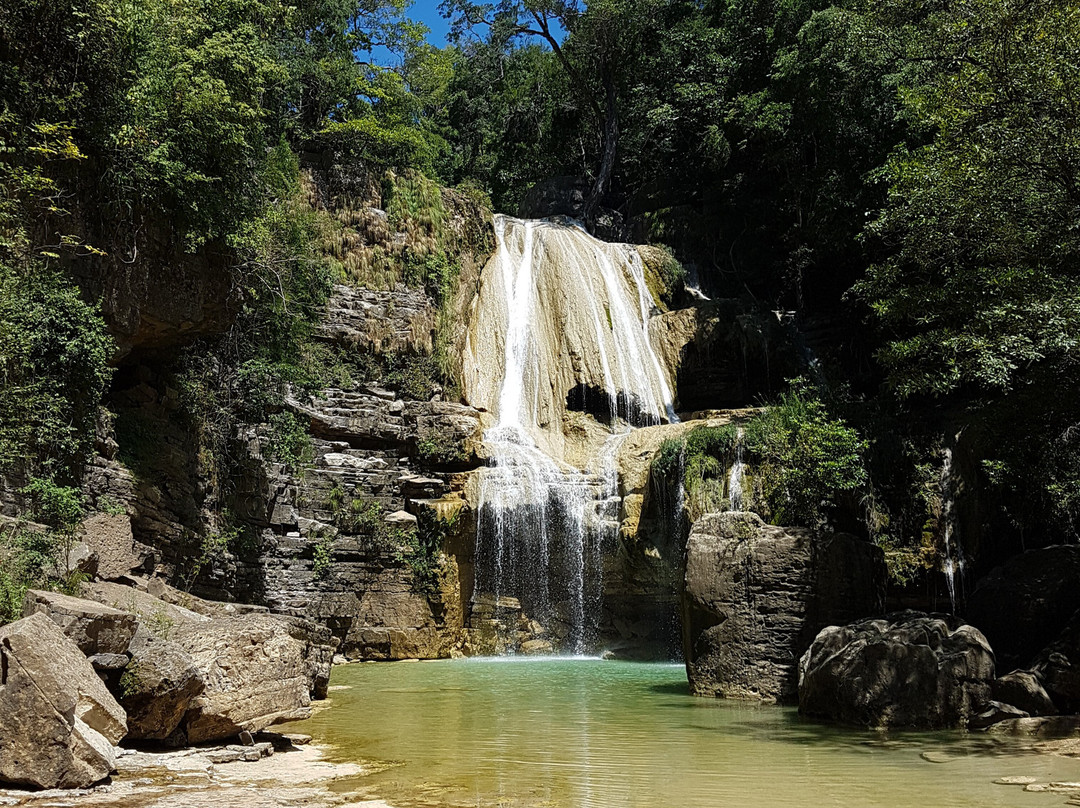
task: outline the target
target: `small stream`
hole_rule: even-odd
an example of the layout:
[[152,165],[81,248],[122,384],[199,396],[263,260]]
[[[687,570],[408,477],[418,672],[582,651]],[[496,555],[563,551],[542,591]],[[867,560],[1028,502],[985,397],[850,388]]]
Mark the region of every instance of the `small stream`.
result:
[[690,697],[682,665],[630,663],[577,658],[525,659],[519,657],[410,663],[360,664],[334,668],[330,705],[308,721],[288,726],[331,747],[331,759],[374,764],[377,772],[342,787],[379,795],[395,806],[499,806],[503,808],[760,808],[839,806],[846,808],[927,808],[1059,806],[1065,795],[1024,792],[1021,787],[993,784],[998,777],[1023,774],[1045,781],[1080,780],[1080,760],[1024,753],[1023,742],[965,733],[875,733],[840,729],[804,722],[794,709]]

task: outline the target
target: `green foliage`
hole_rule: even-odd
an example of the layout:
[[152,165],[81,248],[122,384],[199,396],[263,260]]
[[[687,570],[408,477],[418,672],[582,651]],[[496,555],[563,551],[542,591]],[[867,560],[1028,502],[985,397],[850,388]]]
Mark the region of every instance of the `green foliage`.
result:
[[61,534],[68,536],[74,535],[85,514],[85,497],[78,488],[58,485],[51,480],[40,478],[32,478],[28,485],[20,491],[31,498],[31,512],[35,519],[51,527]]
[[290,468],[295,469],[311,459],[312,449],[307,423],[293,412],[288,410],[270,415],[269,430],[266,445],[266,455],[271,459],[281,463]]
[[864,458],[868,443],[841,420],[830,417],[824,404],[808,391],[796,385],[793,390],[780,397],[779,401],[748,422],[745,428],[745,443],[749,460],[753,463],[755,478],[755,506],[763,517],[774,524],[817,526],[823,524],[842,496],[858,494],[867,484],[868,478]]
[[448,436],[443,436],[434,431],[423,433],[419,438],[417,444],[417,458],[421,464],[428,467],[443,468],[457,466],[465,462],[468,458],[463,446]]
[[886,3],[874,13],[892,23],[899,14],[906,23],[889,44],[930,66],[923,79],[904,88],[905,114],[932,137],[920,148],[897,148],[876,177],[888,187],[888,205],[870,228],[871,236],[895,247],[855,288],[872,306],[890,339],[880,355],[898,392],[945,394],[965,385],[990,390],[1007,390],[1039,363],[1070,362],[1080,341],[1080,291],[1074,271],[1080,256],[1077,179],[1080,174],[1080,129],[1074,100],[1080,92],[1080,65],[1076,58],[1080,12],[1074,4],[1042,0],[957,0],[916,19],[904,18],[906,4]]
[[121,675],[119,682],[119,690],[121,698],[125,699],[138,694],[141,689],[140,668],[138,660],[132,658],[125,667]]
[[333,541],[330,536],[322,536],[314,543],[313,556],[312,573],[316,581],[323,581],[329,577],[333,569],[333,562],[332,549]]
[[418,518],[418,526],[416,530],[406,532],[403,537],[404,541],[398,553],[398,560],[406,564],[413,574],[414,586],[417,592],[429,596],[437,595],[442,568],[441,553],[446,542],[457,528],[459,516],[457,511],[441,516],[429,509],[425,509]]
[[28,475],[43,475],[67,482],[74,481],[93,448],[98,404],[112,374],[107,362],[114,348],[98,311],[82,301],[76,289],[61,274],[38,261],[19,268],[0,261],[0,471],[19,471]]
[[78,579],[64,568],[65,552],[70,545],[70,540],[57,532],[32,530],[17,524],[0,531],[0,624],[11,622],[21,617],[24,597],[27,589],[69,589],[78,584]]

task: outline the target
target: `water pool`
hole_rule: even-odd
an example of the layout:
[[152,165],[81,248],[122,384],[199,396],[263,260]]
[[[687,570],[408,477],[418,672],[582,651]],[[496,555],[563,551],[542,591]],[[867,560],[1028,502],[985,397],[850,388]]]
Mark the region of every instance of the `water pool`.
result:
[[801,720],[794,709],[690,697],[682,665],[591,660],[498,658],[413,663],[361,664],[334,668],[330,703],[310,720],[289,726],[331,747],[331,759],[372,764],[377,772],[341,787],[381,796],[396,806],[484,806],[564,808],[755,808],[761,806],[918,808],[1060,806],[1066,795],[1024,792],[1020,787],[993,784],[996,777],[1027,775],[1043,781],[1080,780],[1080,760],[1025,753],[1023,742],[962,733],[869,733],[822,726]]

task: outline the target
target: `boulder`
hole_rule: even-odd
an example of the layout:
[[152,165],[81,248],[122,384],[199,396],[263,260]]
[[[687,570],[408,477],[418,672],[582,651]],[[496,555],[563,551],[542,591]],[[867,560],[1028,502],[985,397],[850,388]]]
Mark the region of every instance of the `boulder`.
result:
[[1032,670],[1059,711],[1063,713],[1080,713],[1080,611],[1078,611],[1053,642],[1041,651],[1034,660]]
[[163,601],[146,592],[131,586],[98,581],[89,583],[83,583],[80,587],[80,593],[83,598],[133,613],[139,618],[139,622],[148,627],[151,631],[167,638],[172,629],[181,624],[207,622],[210,618],[190,609]]
[[954,617],[907,611],[843,626],[830,626],[819,633],[799,664],[799,705],[801,714],[855,726],[931,728],[964,727],[989,702],[994,674],[994,656],[986,639],[978,630]]
[[993,681],[992,694],[995,700],[1012,705],[1032,716],[1040,716],[1055,715],[1058,711],[1038,677],[1030,671],[1013,671]]
[[992,699],[983,708],[981,712],[971,718],[968,723],[968,730],[982,730],[1004,721],[1030,717],[1028,713],[1010,704],[1003,703]]
[[167,740],[178,727],[195,699],[204,692],[205,683],[191,655],[176,643],[157,637],[141,625],[129,647],[132,658],[120,680],[119,699],[128,716],[128,737],[133,740]]
[[170,638],[193,658],[195,666],[205,682],[205,691],[192,702],[182,724],[188,743],[198,743],[232,737],[244,729],[254,733],[277,722],[309,717],[311,684],[308,679],[305,642],[295,638],[288,623],[274,616],[253,614],[238,617],[218,618],[199,623],[185,623],[175,627]]
[[849,621],[881,610],[885,570],[881,549],[846,534],[818,535],[808,530],[768,526],[754,513],[729,512],[705,515],[694,523],[687,546],[682,604],[684,650],[691,690],[697,695],[794,701],[798,685],[797,662],[819,630],[828,625]]
[[330,675],[339,641],[327,627],[313,621],[298,617],[276,616],[284,622],[293,638],[303,643],[304,670],[311,698],[315,700],[325,699],[328,691]]
[[93,601],[69,596],[60,593],[35,590],[28,590],[24,598],[23,615],[42,613],[56,624],[79,648],[87,656],[103,654],[124,654],[135,631],[137,618],[134,614],[109,607]]
[[37,613],[0,629],[0,781],[39,788],[85,788],[105,778],[115,769],[116,745],[126,733],[126,716],[76,645],[46,615]]
[[977,583],[967,602],[967,621],[981,630],[994,648],[999,667],[1004,670],[1029,667],[1034,657],[1061,633],[1072,616],[1080,607],[1080,545],[1059,545],[1025,552],[1010,559],[1002,566],[995,569]]
[[130,517],[126,514],[96,513],[86,519],[81,526],[82,542],[94,556],[96,560],[94,574],[105,579],[115,579],[144,568],[152,562],[153,551],[148,547],[135,541],[132,530]]

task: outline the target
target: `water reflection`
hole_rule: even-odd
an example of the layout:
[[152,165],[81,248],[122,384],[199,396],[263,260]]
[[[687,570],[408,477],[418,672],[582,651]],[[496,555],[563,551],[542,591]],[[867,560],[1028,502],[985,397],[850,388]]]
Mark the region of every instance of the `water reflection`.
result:
[[514,661],[464,660],[421,664],[358,665],[335,669],[334,683],[353,687],[332,692],[334,705],[303,725],[302,730],[336,746],[334,754],[343,759],[398,764],[365,778],[363,788],[399,806],[487,806],[565,808],[697,808],[779,806],[933,806],[937,808],[1057,805],[1054,797],[992,784],[996,777],[1030,774],[1042,780],[1080,780],[1080,764],[1067,759],[1025,755],[1022,743],[962,733],[892,733],[854,732],[802,721],[793,709],[689,697],[682,666],[578,660]]

